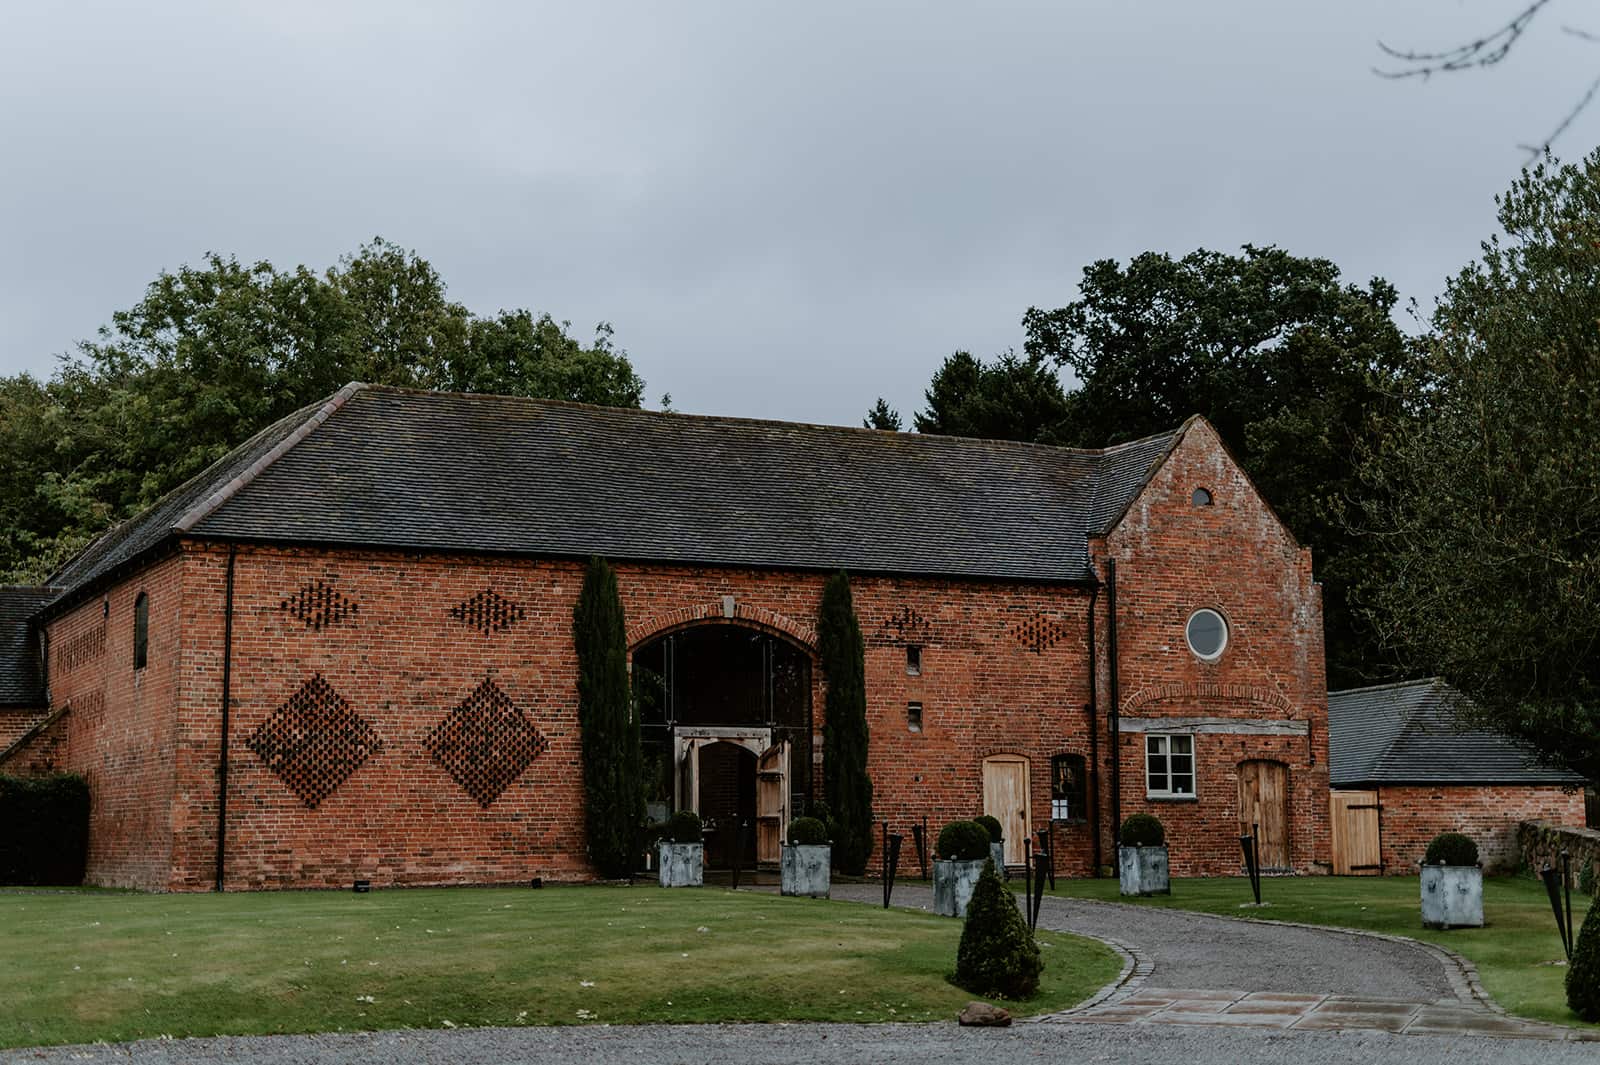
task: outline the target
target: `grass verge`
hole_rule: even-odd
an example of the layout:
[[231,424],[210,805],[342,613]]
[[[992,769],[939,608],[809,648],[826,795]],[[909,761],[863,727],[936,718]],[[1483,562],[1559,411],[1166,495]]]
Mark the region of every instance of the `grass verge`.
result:
[[[0,1047],[154,1037],[445,1027],[602,1023],[776,1021],[921,1021],[950,1018],[973,996],[949,984],[962,924],[949,919],[861,905],[708,889],[671,891],[640,886],[425,890],[207,895],[0,894]],[[1092,939],[1040,932],[1046,964],[1039,996],[1011,1009],[1026,1014],[1070,1008],[1116,977],[1120,958]]]
[[[1495,877],[1485,878],[1485,927],[1480,929],[1427,930],[1421,926],[1418,877],[1294,877],[1262,880],[1263,909],[1241,909],[1241,904],[1254,901],[1246,878],[1173,879],[1171,897],[1121,899],[1116,879],[1057,881],[1057,895],[1228,915],[1360,929],[1410,937],[1444,946],[1473,961],[1486,991],[1511,1013],[1530,1018],[1588,1027],[1567,1009],[1565,1000],[1563,950],[1544,887],[1529,878]],[[1590,900],[1582,895],[1574,896],[1574,919],[1581,924]]]

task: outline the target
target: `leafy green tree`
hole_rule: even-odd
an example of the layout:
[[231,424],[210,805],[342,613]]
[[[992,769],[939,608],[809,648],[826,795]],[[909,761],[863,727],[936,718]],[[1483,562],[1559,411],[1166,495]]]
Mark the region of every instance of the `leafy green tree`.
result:
[[1403,414],[1384,420],[1365,454],[1364,528],[1391,563],[1370,581],[1365,595],[1382,637],[1425,670],[1444,676],[1471,700],[1467,716],[1522,738],[1552,762],[1600,781],[1600,543],[1600,178],[1600,151],[1576,165],[1541,164],[1525,172],[1497,202],[1501,231],[1483,244],[1481,258],[1450,280],[1434,314],[1426,374],[1419,375]]
[[869,409],[866,417],[863,422],[863,427],[867,428],[892,431],[902,431],[903,423],[900,413],[891,408],[883,397],[879,397],[873,407]]
[[625,618],[614,571],[603,559],[591,558],[574,611],[573,634],[578,663],[578,709],[581,737],[589,856],[604,877],[626,876],[632,869],[637,832],[643,822],[642,757],[638,716],[634,712],[627,663]]
[[0,579],[38,579],[112,522],[137,512],[268,424],[356,380],[412,387],[497,392],[638,408],[644,387],[606,324],[586,346],[552,318],[517,309],[481,319],[447,297],[444,284],[426,259],[377,239],[321,275],[303,266],[288,270],[216,255],[157,277],[137,304],[112,316],[112,320],[44,385],[23,376],[0,381]]
[[926,409],[915,416],[915,428],[923,433],[994,439],[1055,442],[1068,403],[1054,367],[1040,356],[1019,357],[1011,351],[986,364],[966,351],[957,351],[943,362],[925,393]]
[[833,858],[844,873],[862,875],[873,847],[872,784],[867,768],[869,733],[867,721],[864,664],[864,642],[854,609],[849,579],[842,570],[828,579],[824,589],[819,620],[820,659],[827,685],[824,730],[824,796],[833,820]]
[[[1378,278],[1364,287],[1342,284],[1336,267],[1328,260],[1297,257],[1279,249],[1246,246],[1240,256],[1200,250],[1178,259],[1154,252],[1137,256],[1124,266],[1109,259],[1086,267],[1078,299],[1061,308],[1026,312],[1024,357],[1008,354],[988,365],[960,351],[945,361],[927,391],[928,408],[915,419],[918,431],[1098,447],[1168,431],[1196,412],[1213,423],[1267,499],[1300,541],[1313,548],[1323,590],[1329,673],[1334,686],[1390,676],[1399,668],[1350,609],[1349,590],[1371,568],[1376,547],[1345,528],[1337,506],[1357,485],[1352,456],[1371,416],[1396,406],[1396,394],[1416,363],[1416,355],[1391,318],[1398,295]],[[1064,391],[1056,369],[1069,371],[1072,385]]]

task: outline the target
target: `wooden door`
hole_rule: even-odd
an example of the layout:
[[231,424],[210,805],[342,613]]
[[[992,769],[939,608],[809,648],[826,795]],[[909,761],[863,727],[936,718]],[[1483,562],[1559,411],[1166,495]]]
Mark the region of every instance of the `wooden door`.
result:
[[1257,832],[1260,861],[1263,871],[1287,871],[1291,869],[1288,830],[1287,803],[1287,768],[1284,763],[1264,760],[1252,760],[1238,764],[1240,835]]
[[1380,875],[1382,871],[1379,796],[1377,791],[1337,790],[1330,792],[1330,811],[1333,871],[1335,875]]
[[781,741],[769,748],[758,757],[756,777],[756,826],[757,862],[778,863],[781,857],[781,843],[786,832],[788,819],[787,799],[789,784],[790,745],[788,741]]
[[984,812],[1000,821],[1004,834],[1004,856],[1007,865],[1021,865],[1024,860],[1024,850],[1030,829],[1029,770],[1027,760],[1018,756],[995,756],[983,762],[983,786]]

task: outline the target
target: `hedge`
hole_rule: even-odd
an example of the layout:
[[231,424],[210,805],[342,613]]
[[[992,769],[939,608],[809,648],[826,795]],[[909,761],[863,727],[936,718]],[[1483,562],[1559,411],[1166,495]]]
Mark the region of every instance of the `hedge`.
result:
[[86,867],[90,802],[87,782],[78,774],[56,774],[44,777],[26,778],[0,775],[0,883],[28,885],[81,885]]

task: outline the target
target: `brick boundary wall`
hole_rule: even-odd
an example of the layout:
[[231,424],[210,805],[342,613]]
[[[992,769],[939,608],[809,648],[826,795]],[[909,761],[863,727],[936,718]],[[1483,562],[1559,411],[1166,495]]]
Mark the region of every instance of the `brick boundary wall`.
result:
[[1558,855],[1561,849],[1568,849],[1571,859],[1572,888],[1577,889],[1581,886],[1583,869],[1587,866],[1592,869],[1593,882],[1600,885],[1600,830],[1560,825],[1542,821],[1522,821],[1517,826],[1516,839],[1522,867],[1535,877],[1546,862],[1559,867]]
[[1520,843],[1518,823],[1526,818],[1579,825],[1583,819],[1582,793],[1563,791],[1559,786],[1487,785],[1389,786],[1380,788],[1382,862],[1387,875],[1414,875],[1430,841],[1441,832],[1459,832],[1472,838],[1479,848],[1481,863],[1486,872],[1512,872],[1519,866]]

